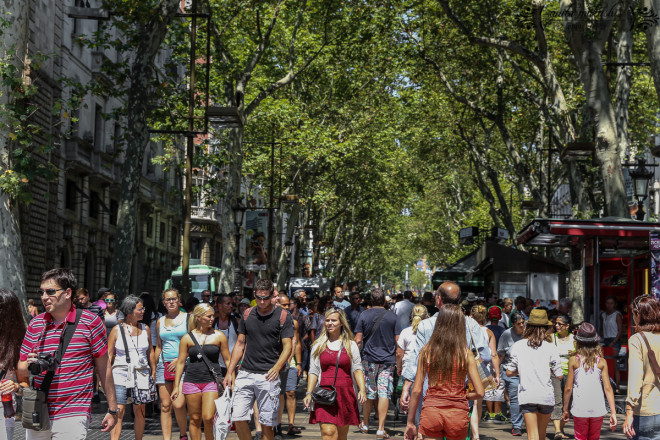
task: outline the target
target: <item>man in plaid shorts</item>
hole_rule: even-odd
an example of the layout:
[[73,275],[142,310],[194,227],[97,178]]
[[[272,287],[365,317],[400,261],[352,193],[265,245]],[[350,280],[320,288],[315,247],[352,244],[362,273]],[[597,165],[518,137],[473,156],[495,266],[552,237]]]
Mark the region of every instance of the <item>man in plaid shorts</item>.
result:
[[376,405],[378,417],[378,425],[377,436],[386,437],[384,429],[390,398],[392,394],[394,385],[394,374],[396,362],[395,356],[397,343],[401,328],[395,313],[385,309],[385,292],[381,289],[374,289],[371,294],[372,308],[363,312],[359,318],[355,330],[356,334],[355,341],[362,350],[362,362],[366,380],[367,400],[363,406],[363,422],[359,427],[364,433],[368,432],[369,418],[373,406]]

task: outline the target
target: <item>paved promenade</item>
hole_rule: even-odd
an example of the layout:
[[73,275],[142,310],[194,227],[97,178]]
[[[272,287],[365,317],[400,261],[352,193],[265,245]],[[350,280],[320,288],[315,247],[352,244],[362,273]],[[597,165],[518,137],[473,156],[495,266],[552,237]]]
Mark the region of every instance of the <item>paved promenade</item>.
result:
[[[299,398],[297,407],[296,420],[296,426],[300,427],[302,431],[301,435],[291,436],[284,435],[284,440],[305,439],[321,439],[320,431],[318,426],[308,424],[309,414],[303,410],[301,400],[304,395],[305,385],[300,383],[297,393]],[[509,423],[484,422],[480,423],[480,440],[506,440],[527,439],[523,429],[523,437],[513,437],[510,433],[511,427]],[[91,427],[87,439],[92,440],[110,440],[110,434],[101,432],[100,427],[106,408],[105,402],[94,406]],[[396,418],[391,407],[388,417],[386,428],[392,439],[402,440],[405,426],[405,418],[403,414]],[[147,416],[144,440],[162,440],[159,414],[153,414],[151,417]],[[616,432],[612,433],[604,424],[601,433],[601,438],[605,440],[622,440],[626,438],[622,431],[623,415],[618,415],[619,425]],[[376,436],[375,424],[372,420],[370,434],[362,434],[357,427],[352,427],[349,431],[348,440],[375,440]],[[134,440],[133,423],[129,413],[123,422],[122,440]],[[18,421],[13,440],[25,440],[25,431]],[[566,431],[569,435],[573,435],[573,424],[569,422]],[[174,421],[174,428],[173,439],[178,440],[178,432]],[[231,433],[227,438],[231,440],[238,440],[236,433]],[[624,396],[616,396],[618,406],[623,402]],[[552,438],[553,428],[549,428],[548,439]],[[284,420],[287,424],[287,416],[285,411]]]

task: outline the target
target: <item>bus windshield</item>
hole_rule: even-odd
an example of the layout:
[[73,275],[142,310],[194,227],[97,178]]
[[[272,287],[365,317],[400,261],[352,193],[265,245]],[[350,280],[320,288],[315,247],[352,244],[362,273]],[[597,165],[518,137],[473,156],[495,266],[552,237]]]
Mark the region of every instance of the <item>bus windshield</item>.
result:
[[[211,274],[202,274],[200,275],[189,275],[190,282],[191,286],[191,290],[195,297],[201,298],[201,292],[204,290],[210,290],[210,284]],[[182,276],[176,275],[172,277],[172,286],[182,292]]]

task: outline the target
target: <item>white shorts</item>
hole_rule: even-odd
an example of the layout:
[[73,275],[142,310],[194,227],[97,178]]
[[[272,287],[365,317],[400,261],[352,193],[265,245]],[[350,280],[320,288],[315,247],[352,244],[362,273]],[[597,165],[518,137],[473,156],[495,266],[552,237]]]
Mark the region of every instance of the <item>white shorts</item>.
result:
[[233,403],[232,414],[232,421],[250,421],[250,412],[256,399],[257,406],[259,413],[259,422],[263,425],[272,427],[277,426],[278,422],[279,397],[280,393],[280,381],[279,376],[273,381],[266,380],[266,374],[251,373],[244,371],[240,371],[235,379]]
[[505,401],[504,395],[505,385],[504,377],[505,373],[504,370],[501,370],[500,379],[500,385],[495,389],[490,390],[486,391],[483,399],[484,401],[503,402]]
[[51,429],[46,431],[35,431],[30,429],[26,429],[26,440],[86,440],[89,423],[89,418],[86,416],[75,416],[73,417],[68,417],[55,420],[51,420]]

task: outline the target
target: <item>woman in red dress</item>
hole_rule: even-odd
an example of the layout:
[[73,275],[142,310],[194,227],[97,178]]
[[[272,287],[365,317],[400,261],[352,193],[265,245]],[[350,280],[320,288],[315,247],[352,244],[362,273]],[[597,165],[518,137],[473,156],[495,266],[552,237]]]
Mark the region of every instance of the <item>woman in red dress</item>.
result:
[[[310,414],[310,424],[319,423],[323,440],[346,440],[350,425],[359,425],[358,399],[361,405],[366,401],[365,383],[358,346],[355,342],[344,312],[340,308],[333,307],[325,312],[324,327],[321,334],[311,349],[310,369],[308,375],[307,393],[302,403],[309,409],[312,402],[311,394],[317,384],[320,375],[319,387],[329,388],[334,384],[337,394],[337,399],[334,405],[329,406],[315,405]],[[357,399],[353,387],[354,379],[359,389]],[[335,368],[339,354],[338,368]]]

